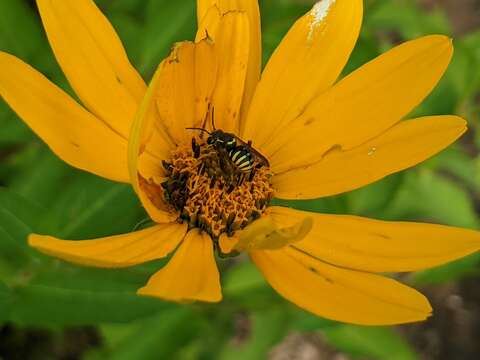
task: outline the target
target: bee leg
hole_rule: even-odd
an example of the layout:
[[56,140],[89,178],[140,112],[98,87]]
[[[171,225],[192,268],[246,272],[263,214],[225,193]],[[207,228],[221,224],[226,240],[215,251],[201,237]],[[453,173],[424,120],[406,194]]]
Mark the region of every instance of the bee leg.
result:
[[200,147],[196,142],[195,138],[193,136],[192,138],[192,148],[193,154],[196,159],[199,158],[200,154]]
[[253,181],[256,171],[256,170],[257,169],[253,168],[250,173],[249,176],[249,180],[247,181],[251,182]]
[[210,188],[213,188],[215,185],[216,178],[215,177],[211,177],[210,186]]
[[228,189],[227,188],[227,193],[229,194],[234,190],[235,186],[232,184],[231,183]]
[[241,174],[238,175],[237,182],[237,186],[241,186],[244,180],[245,176],[242,172]]
[[248,143],[248,147],[250,147],[251,149],[252,145],[252,140],[249,140]]

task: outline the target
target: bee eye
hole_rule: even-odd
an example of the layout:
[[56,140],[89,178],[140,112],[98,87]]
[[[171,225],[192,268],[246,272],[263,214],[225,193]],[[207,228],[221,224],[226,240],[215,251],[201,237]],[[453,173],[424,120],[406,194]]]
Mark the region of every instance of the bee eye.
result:
[[210,145],[212,145],[214,142],[213,138],[211,137],[210,136],[207,140],[207,143]]

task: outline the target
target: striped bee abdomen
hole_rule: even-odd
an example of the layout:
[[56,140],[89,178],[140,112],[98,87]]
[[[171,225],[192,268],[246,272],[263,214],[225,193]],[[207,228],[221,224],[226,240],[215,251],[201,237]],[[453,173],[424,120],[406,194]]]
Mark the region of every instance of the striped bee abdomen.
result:
[[251,150],[246,146],[241,145],[234,148],[229,152],[229,157],[234,165],[236,166],[239,171],[243,173],[247,173],[251,171],[253,167],[254,159]]

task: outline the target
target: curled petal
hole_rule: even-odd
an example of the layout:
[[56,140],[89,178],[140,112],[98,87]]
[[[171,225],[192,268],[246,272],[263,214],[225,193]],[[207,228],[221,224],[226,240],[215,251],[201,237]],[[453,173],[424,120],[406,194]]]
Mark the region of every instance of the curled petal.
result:
[[300,241],[308,234],[312,227],[313,223],[312,218],[307,215],[302,218],[297,218],[295,223],[286,226],[279,223],[275,223],[269,215],[267,215],[249,224],[245,229],[236,232],[233,238],[235,239],[233,249],[241,251],[249,251],[265,249],[278,249],[290,244]]
[[162,258],[166,256],[176,248],[186,234],[187,228],[185,224],[172,223],[168,224],[157,225],[150,228],[135,232],[92,240],[61,240],[50,236],[46,236],[35,234],[30,235],[28,241],[31,246],[46,254],[77,264],[99,267],[110,268],[114,268],[127,267]]
[[143,295],[163,298],[169,300],[182,302],[199,300],[209,302],[219,302],[222,298],[219,273],[215,262],[212,239],[205,233],[201,233],[197,230],[191,230],[187,235],[183,242],[167,265],[151,277],[146,286],[138,290],[138,294]]
[[[158,86],[158,81],[164,65],[164,60],[157,70],[138,109],[133,122],[128,145],[128,168],[130,177],[130,181],[134,189],[150,217],[157,223],[167,223],[175,220],[175,215],[170,212],[166,203],[162,201],[153,202],[153,197],[161,198],[162,194],[155,194],[157,187],[153,190],[150,190],[149,183],[151,177],[160,177],[164,174],[161,161],[168,158],[169,151],[173,146],[169,143],[165,134],[159,132],[160,127],[156,126],[155,122],[158,121],[158,117],[157,108],[155,102],[155,97]],[[146,144],[152,141],[156,142],[157,156],[156,160],[151,158]]]

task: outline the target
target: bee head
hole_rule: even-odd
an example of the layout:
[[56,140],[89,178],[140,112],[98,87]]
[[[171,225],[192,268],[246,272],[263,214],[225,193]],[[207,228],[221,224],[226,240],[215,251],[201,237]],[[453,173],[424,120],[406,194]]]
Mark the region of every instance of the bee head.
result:
[[225,148],[226,150],[230,150],[234,148],[236,144],[235,136],[232,134],[224,132],[221,130],[215,130],[215,131],[211,133],[207,140],[207,143],[216,147],[221,148]]

